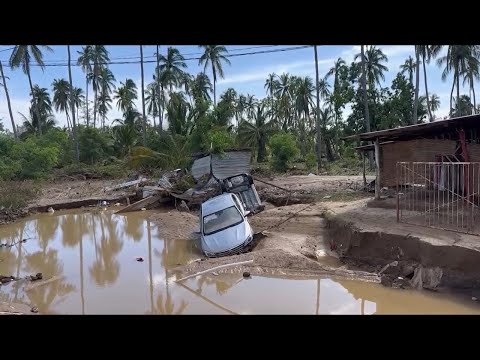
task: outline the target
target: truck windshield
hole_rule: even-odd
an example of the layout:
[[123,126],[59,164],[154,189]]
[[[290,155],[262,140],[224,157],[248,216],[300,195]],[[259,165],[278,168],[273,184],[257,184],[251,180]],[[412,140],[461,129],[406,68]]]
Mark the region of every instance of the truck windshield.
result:
[[229,227],[234,226],[239,224],[243,221],[243,217],[235,206],[232,206],[227,208],[208,215],[203,218],[204,235],[209,235],[225,229]]

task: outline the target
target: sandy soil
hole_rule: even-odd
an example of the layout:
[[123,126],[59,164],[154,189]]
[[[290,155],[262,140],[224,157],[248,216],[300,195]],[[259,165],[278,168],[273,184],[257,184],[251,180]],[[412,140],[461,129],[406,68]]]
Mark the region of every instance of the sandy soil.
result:
[[254,263],[219,270],[218,273],[231,273],[247,271],[257,275],[265,274],[299,276],[323,276],[362,280],[373,282],[380,282],[379,278],[374,274],[350,270],[340,262],[330,247],[324,236],[326,222],[323,216],[327,207],[322,204],[298,204],[275,208],[270,206],[264,211],[248,219],[256,233],[261,232],[266,236],[260,239],[251,252],[221,258],[205,259],[180,266],[175,269],[177,278],[221,265],[253,259]]
[[80,181],[77,180],[73,181],[67,181],[48,183],[42,189],[38,198],[32,201],[29,205],[30,208],[74,201],[77,201],[94,198],[103,199],[113,199],[122,197],[133,194],[132,189],[113,191],[105,191],[106,188],[122,183],[124,181],[114,180],[98,180]]

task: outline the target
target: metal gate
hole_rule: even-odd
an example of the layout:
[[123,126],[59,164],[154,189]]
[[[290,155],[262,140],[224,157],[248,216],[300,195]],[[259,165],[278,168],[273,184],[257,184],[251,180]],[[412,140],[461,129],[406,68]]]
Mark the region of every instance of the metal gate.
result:
[[397,221],[405,223],[471,234],[480,235],[480,212],[479,208],[480,180],[480,162],[397,162],[396,170],[397,190]]

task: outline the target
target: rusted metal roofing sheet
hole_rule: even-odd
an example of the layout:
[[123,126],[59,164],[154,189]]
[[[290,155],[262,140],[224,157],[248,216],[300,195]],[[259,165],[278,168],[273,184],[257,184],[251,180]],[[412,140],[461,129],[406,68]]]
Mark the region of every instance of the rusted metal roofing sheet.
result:
[[191,170],[192,176],[197,180],[206,175],[210,175],[210,165],[212,166],[213,174],[216,178],[222,180],[229,177],[244,173],[250,173],[250,168],[251,150],[246,150],[244,151],[234,151],[226,152],[223,154],[214,154],[205,156],[194,161]]
[[217,178],[221,180],[233,176],[240,174],[246,173],[246,174],[250,173],[250,167],[251,151],[235,151],[233,152],[226,152],[223,154],[212,154],[212,165],[213,175]]

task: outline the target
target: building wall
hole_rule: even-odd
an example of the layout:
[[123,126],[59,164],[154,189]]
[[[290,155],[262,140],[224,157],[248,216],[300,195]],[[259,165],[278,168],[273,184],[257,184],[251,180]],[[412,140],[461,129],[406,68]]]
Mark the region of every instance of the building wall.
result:
[[[397,162],[436,162],[436,155],[450,155],[455,152],[456,142],[452,140],[430,139],[420,139],[416,140],[404,141],[386,144],[381,147],[380,169],[381,183],[381,187],[396,187]],[[430,170],[422,166],[417,166],[415,170],[419,176],[406,178],[408,182],[412,182],[423,183],[426,173]],[[480,145],[478,145],[478,157],[480,158]]]

